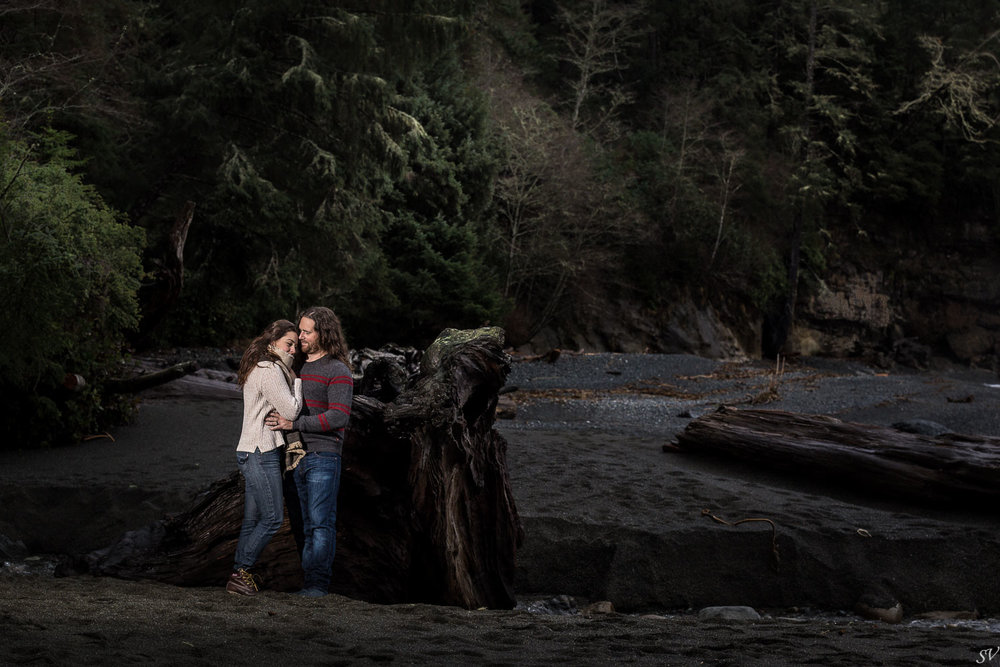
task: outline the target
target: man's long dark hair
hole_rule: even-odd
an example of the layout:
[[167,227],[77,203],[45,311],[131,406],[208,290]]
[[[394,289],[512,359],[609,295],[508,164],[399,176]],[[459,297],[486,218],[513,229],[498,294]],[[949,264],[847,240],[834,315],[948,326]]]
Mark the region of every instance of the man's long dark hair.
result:
[[339,319],[331,308],[319,306],[307,308],[299,314],[299,321],[304,317],[312,319],[315,323],[315,329],[319,336],[319,347],[335,358],[341,361],[350,369],[351,365],[349,359],[347,342]]
[[237,376],[237,385],[243,386],[252,370],[263,360],[279,361],[278,357],[268,349],[270,345],[290,332],[297,336],[297,329],[294,323],[287,320],[282,319],[276,321],[271,324],[249,344],[242,357]]

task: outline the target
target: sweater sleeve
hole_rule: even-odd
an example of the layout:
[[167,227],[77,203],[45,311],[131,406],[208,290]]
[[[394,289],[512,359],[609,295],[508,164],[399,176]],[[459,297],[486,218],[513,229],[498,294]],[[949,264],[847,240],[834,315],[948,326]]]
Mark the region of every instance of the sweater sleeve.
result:
[[296,378],[292,389],[290,390],[283,371],[274,363],[265,363],[258,366],[262,374],[260,386],[261,392],[266,401],[285,419],[294,420],[299,414],[303,406],[301,379]]
[[353,397],[353,379],[349,369],[339,361],[334,367],[334,371],[330,377],[322,378],[326,383],[325,402],[319,405],[309,401],[310,410],[313,414],[303,416],[295,420],[293,424],[294,429],[306,432],[324,432],[346,428],[348,424],[350,416]]

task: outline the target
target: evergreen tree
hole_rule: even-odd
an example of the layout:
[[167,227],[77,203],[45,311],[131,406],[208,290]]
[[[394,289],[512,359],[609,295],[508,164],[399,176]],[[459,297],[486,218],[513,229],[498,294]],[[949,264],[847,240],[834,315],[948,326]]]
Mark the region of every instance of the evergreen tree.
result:
[[[465,31],[463,3],[321,2],[243,2],[233,13],[221,2],[178,2],[162,8],[157,16],[160,37],[148,58],[149,96],[162,132],[151,155],[145,146],[145,172],[160,175],[148,187],[157,191],[137,216],[159,242],[179,202],[190,199],[199,204],[188,240],[188,279],[172,335],[182,332],[204,342],[241,335],[258,328],[261,322],[318,301],[365,319],[398,307],[410,308],[410,296],[385,250],[391,235],[413,233],[393,209],[414,199],[413,183],[444,167],[444,184],[463,169],[453,163],[463,142],[472,146],[483,140],[473,134],[451,137],[453,128],[422,112],[421,99],[434,94],[419,88],[420,72],[455,59]],[[478,322],[491,306],[486,286],[447,285],[457,274],[424,265],[435,288],[421,291],[420,298],[453,300],[459,291],[480,301],[464,311],[433,300],[421,305],[424,310],[445,306],[433,324],[422,317],[408,319],[420,332],[396,331],[394,335],[426,337],[425,326],[439,326],[443,319],[458,325]],[[463,228],[485,209],[457,205],[428,216],[426,222]],[[432,250],[477,276],[471,247],[456,251],[452,234],[443,247]],[[468,107],[463,90],[436,83],[439,94],[454,95],[436,105]],[[484,199],[451,182],[456,201]],[[385,331],[375,322],[359,323],[359,332]],[[488,188],[479,176],[469,187]],[[424,194],[446,196],[423,184]],[[449,77],[461,72],[448,66]]]
[[769,63],[774,83],[769,90],[773,127],[784,140],[784,152],[790,168],[786,194],[788,222],[786,292],[765,319],[764,352],[772,356],[781,350],[793,321],[803,258],[807,254],[815,272],[822,273],[824,226],[832,219],[857,224],[857,194],[864,184],[858,158],[859,135],[866,115],[872,113],[875,87],[872,75],[874,49],[880,34],[878,4],[867,0],[829,4],[814,0],[780,3],[763,18],[773,29],[774,41],[768,45],[775,56]]

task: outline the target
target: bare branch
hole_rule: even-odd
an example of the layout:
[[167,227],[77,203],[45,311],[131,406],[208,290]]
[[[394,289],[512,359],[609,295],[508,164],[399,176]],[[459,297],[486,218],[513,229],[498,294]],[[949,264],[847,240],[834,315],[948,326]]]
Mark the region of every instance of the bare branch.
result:
[[574,128],[580,128],[583,106],[593,99],[600,97],[607,99],[611,102],[600,114],[602,123],[611,118],[619,107],[630,99],[628,94],[621,86],[608,82],[605,76],[625,69],[626,65],[622,60],[623,56],[645,31],[638,23],[643,11],[642,3],[632,5],[620,4],[609,6],[606,0],[589,0],[584,10],[576,14],[565,7],[560,7],[560,18],[566,29],[561,39],[567,53],[560,58],[575,67],[577,76],[568,83],[573,92],[571,120]]
[[990,97],[1000,83],[1000,62],[994,54],[985,49],[990,43],[1000,37],[1000,30],[992,33],[974,49],[960,55],[953,66],[947,62],[948,49],[939,37],[924,35],[918,40],[930,57],[930,65],[921,82],[920,93],[917,97],[902,104],[894,113],[901,114],[926,105],[931,105],[937,113],[944,117],[946,124],[959,130],[968,141],[979,143],[994,143],[998,141],[986,135],[1000,123],[1000,110],[991,104]]

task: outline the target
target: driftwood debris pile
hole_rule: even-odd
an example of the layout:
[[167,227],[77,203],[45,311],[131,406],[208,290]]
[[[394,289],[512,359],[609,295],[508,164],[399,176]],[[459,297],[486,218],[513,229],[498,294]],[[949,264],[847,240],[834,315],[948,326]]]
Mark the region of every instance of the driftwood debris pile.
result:
[[[500,328],[445,330],[422,356],[419,372],[408,377],[387,363],[369,364],[355,396],[345,448],[338,512],[338,539],[331,591],[359,599],[382,603],[427,602],[475,608],[511,608],[515,603],[513,584],[516,551],[523,534],[507,476],[506,442],[493,427],[498,394],[511,367]],[[242,518],[243,497],[241,477],[236,473],[213,484],[182,514],[125,535],[117,544],[84,557],[87,569],[95,574],[148,579],[189,586],[223,586],[229,573]],[[295,590],[302,584],[295,529],[297,500],[289,498],[287,522],[265,550],[257,570],[270,590]]]

